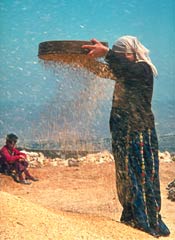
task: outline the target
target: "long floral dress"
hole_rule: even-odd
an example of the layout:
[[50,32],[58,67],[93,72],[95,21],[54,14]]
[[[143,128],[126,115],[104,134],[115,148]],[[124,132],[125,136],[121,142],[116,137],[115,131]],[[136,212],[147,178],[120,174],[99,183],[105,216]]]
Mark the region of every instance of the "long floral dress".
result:
[[161,203],[159,176],[158,143],[155,127],[154,118],[151,108],[152,95],[153,91],[153,74],[149,65],[145,62],[132,62],[110,50],[109,51],[105,59],[117,78],[114,90],[112,106],[110,118],[110,129],[112,137],[112,149],[115,161],[116,173],[116,183],[119,200],[123,207],[121,221],[134,227],[138,228],[155,236],[169,235],[169,230],[163,222],[160,215]]

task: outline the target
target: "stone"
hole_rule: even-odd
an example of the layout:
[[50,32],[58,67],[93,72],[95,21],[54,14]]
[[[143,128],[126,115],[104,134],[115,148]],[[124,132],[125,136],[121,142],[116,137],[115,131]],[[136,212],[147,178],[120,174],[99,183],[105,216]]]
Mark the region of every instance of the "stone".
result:
[[169,183],[167,187],[168,191],[168,199],[172,200],[170,201],[175,201],[175,178],[173,181]]
[[162,152],[159,151],[159,160],[163,162],[172,162],[172,158],[170,153],[168,151]]
[[79,161],[76,159],[71,158],[69,159],[68,160],[68,166],[71,167],[79,167]]

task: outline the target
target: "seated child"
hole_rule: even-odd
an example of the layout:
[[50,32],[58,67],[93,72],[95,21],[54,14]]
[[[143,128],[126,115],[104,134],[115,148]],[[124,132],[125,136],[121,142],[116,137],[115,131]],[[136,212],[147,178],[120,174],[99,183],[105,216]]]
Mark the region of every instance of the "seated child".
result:
[[15,148],[16,143],[18,139],[18,138],[15,134],[11,133],[12,134],[8,134],[6,138],[6,145],[2,147],[2,148],[0,151],[0,161],[4,168],[6,168],[7,171],[14,170],[16,170],[15,171],[17,175],[17,182],[24,184],[30,184],[32,183],[28,180],[37,181],[38,181],[38,178],[33,177],[29,172],[27,168],[28,168],[28,163],[26,159],[26,154],[21,152]]

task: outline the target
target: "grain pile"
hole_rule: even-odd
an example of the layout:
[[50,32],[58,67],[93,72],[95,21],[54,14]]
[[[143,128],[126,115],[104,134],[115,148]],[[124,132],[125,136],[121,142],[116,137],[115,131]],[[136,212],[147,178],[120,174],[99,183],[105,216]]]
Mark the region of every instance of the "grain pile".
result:
[[[139,232],[139,239],[146,240],[155,239],[147,234],[131,228],[116,222],[104,218],[81,215],[76,214],[72,213],[72,214],[60,212],[56,214],[44,208],[30,202],[21,197],[17,197],[13,195],[9,194],[5,192],[0,192],[1,208],[0,213],[1,217],[0,232],[1,240],[46,240],[78,240],[82,239],[93,240],[136,240]],[[128,230],[130,234],[128,235]]]

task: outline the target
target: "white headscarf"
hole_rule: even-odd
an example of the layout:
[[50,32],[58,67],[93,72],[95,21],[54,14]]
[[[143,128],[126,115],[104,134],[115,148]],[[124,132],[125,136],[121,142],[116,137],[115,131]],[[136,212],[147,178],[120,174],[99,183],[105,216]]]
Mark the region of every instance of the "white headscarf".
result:
[[155,77],[156,75],[157,77],[158,73],[156,68],[153,64],[149,56],[149,50],[141,44],[137,38],[133,36],[122,36],[124,37],[120,37],[113,45],[112,49],[114,52],[125,53],[135,53],[136,55],[137,62],[142,61],[143,61],[147,62],[150,66]]

